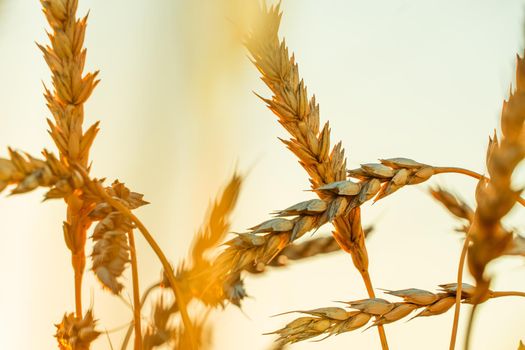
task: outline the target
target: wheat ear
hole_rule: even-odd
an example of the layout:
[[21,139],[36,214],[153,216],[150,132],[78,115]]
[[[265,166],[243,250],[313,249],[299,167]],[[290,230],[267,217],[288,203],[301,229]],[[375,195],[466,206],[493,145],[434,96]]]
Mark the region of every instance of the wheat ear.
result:
[[[262,25],[254,30],[245,45],[251,53],[253,62],[260,72],[263,80],[273,93],[272,99],[262,98],[277,117],[279,121],[292,137],[290,140],[282,140],[285,144],[299,159],[300,163],[309,175],[313,189],[335,181],[342,181],[346,179],[346,163],[343,150],[340,143],[330,149],[330,131],[328,123],[324,124],[323,128],[319,130],[319,106],[314,97],[309,99],[306,87],[300,76],[294,56],[290,56],[285,41],[281,41],[278,36],[281,17],[279,5],[268,8],[264,1],[260,14]],[[368,271],[368,258],[358,209],[356,209],[344,216],[335,218],[333,222],[335,228],[334,235],[339,243],[345,242],[351,253],[354,264],[361,274],[370,297],[375,296]],[[384,330],[379,326],[382,349],[388,348]]]
[[[98,72],[83,74],[86,56],[86,50],[83,45],[87,20],[87,16],[81,19],[76,18],[78,0],[42,0],[43,11],[52,30],[48,35],[51,45],[47,46],[38,45],[52,73],[53,91],[46,89],[45,96],[49,110],[53,116],[53,121],[48,119],[49,132],[59,151],[61,162],[68,168],[75,163],[87,168],[90,147],[98,131],[98,123],[93,124],[85,133],[83,129],[84,111],[84,104],[91,94],[98,82],[97,77]],[[72,255],[72,263],[75,275],[75,300],[77,317],[82,318],[82,301],[81,297],[82,279],[85,263],[85,254],[84,249],[86,238],[86,232],[92,222],[87,215],[91,209],[91,203],[83,201],[81,190],[69,194],[65,199],[67,206],[67,216],[64,226],[64,234]]]
[[[473,303],[476,287],[464,283],[459,289],[457,283],[441,284],[440,289],[437,293],[415,288],[399,290],[385,290],[386,294],[402,298],[403,302],[392,302],[379,298],[374,298],[345,302],[351,310],[335,307],[327,307],[310,310],[286,312],[286,314],[296,312],[308,315],[295,320],[289,323],[283,328],[268,334],[276,334],[280,337],[276,341],[284,343],[292,343],[323,335],[327,337],[355,330],[364,327],[372,318],[376,319],[368,328],[387,324],[401,320],[417,309],[424,309],[412,318],[433,316],[445,313],[454,305],[457,295],[465,303]],[[509,296],[525,297],[525,292],[502,292],[489,290],[487,299]]]

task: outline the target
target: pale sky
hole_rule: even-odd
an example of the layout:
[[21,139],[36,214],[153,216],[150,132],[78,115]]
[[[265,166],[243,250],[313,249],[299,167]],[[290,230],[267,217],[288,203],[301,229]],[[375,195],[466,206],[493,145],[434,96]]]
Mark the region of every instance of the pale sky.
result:
[[[232,37],[233,24],[249,19],[242,11],[244,0],[208,0],[194,1],[80,0],[82,14],[91,9],[86,40],[88,69],[100,69],[101,82],[86,107],[86,122],[101,120],[101,131],[92,150],[93,175],[123,181],[153,204],[137,212],[175,264],[182,260],[209,202],[236,168],[249,173],[233,221],[233,231],[241,231],[269,218],[269,212],[312,198],[306,174],[295,158],[276,138],[288,135],[252,91],[269,96],[247,56]],[[380,159],[400,156],[439,166],[461,166],[483,173],[487,136],[497,127],[500,109],[514,76],[515,55],[522,50],[524,1],[285,0],[281,34],[296,55],[302,77],[321,105],[321,121],[330,120],[333,141],[343,140],[350,168]],[[0,349],[56,349],[53,324],[59,322],[64,312],[74,311],[72,271],[61,228],[65,210],[62,202],[40,203],[43,192],[0,199],[1,227]],[[452,231],[458,223],[428,195],[428,184],[442,184],[472,203],[475,180],[447,174],[425,184],[404,189],[372,206],[363,206],[363,223],[376,225],[376,232],[368,241],[370,271],[375,287],[391,289],[418,288],[433,290],[439,284],[455,281],[462,237]],[[269,317],[290,310],[335,306],[334,300],[365,299],[366,291],[348,256],[341,253],[304,262],[245,281],[250,296],[242,312],[233,307],[214,315],[215,349],[267,350],[273,338],[261,334],[281,328],[295,316]],[[44,147],[54,149],[46,131],[46,116],[41,81],[49,82],[49,72],[34,42],[46,42],[45,22],[37,1],[3,0],[0,12],[0,87],[1,155],[5,156],[7,144],[37,154]],[[516,349],[520,338],[525,340],[525,299],[503,298],[482,305],[475,330],[473,350]],[[388,325],[386,330],[391,349],[447,349],[452,321],[452,311],[440,316]],[[83,302],[88,306],[94,294],[94,312],[106,329],[116,329],[133,317],[124,304],[99,288],[91,273],[87,271]],[[291,349],[379,349],[376,330],[350,332],[321,342],[296,343]],[[522,259],[510,258],[493,265],[494,289],[525,291],[525,267]],[[151,251],[139,237],[140,276],[143,288],[158,279],[160,269]],[[508,224],[524,231],[523,208],[515,208]],[[92,349],[110,349],[107,339],[101,336]],[[114,347],[120,348],[121,333],[111,333]],[[327,234],[331,227],[325,227],[316,234]],[[461,327],[458,346],[465,335]]]

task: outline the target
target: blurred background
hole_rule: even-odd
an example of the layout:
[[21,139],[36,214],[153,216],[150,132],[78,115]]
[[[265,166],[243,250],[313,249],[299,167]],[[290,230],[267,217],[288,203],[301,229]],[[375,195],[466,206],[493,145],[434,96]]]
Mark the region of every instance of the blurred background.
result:
[[[241,45],[242,34],[253,19],[254,0],[143,1],[133,0],[81,0],[80,13],[90,12],[86,42],[88,70],[100,69],[102,81],[86,105],[87,123],[101,120],[101,131],[92,150],[94,176],[120,179],[152,203],[138,212],[175,265],[182,260],[211,200],[236,168],[248,174],[234,218],[233,231],[241,231],[268,218],[270,212],[312,197],[306,174],[276,137],[288,137],[253,91],[269,96]],[[487,136],[498,126],[499,111],[514,78],[515,54],[523,50],[523,19],[525,1],[382,0],[370,1],[338,0],[284,0],[281,32],[299,62],[301,74],[321,105],[321,121],[330,120],[334,140],[343,140],[350,168],[382,158],[403,156],[434,165],[461,166],[483,173]],[[61,229],[65,213],[62,201],[41,204],[42,192],[0,199],[0,260],[2,284],[0,290],[0,349],[55,349],[54,328],[64,313],[74,311],[72,272]],[[413,287],[434,290],[436,285],[455,281],[462,238],[452,230],[458,223],[428,195],[428,184],[441,184],[472,203],[475,180],[447,174],[421,186],[406,188],[372,206],[363,207],[364,224],[374,224],[376,229],[368,242],[371,275],[376,288],[400,289]],[[295,316],[269,317],[290,310],[334,306],[333,300],[363,299],[367,293],[348,255],[337,253],[297,264],[256,277],[248,277],[245,285],[250,295],[242,311],[233,306],[212,315],[214,349],[269,349],[273,338],[261,334],[278,329]],[[50,74],[34,42],[46,43],[44,16],[37,1],[0,0],[0,138],[2,147],[9,145],[38,155],[43,147],[53,149],[44,118],[49,117],[42,94],[42,82],[49,83]],[[473,349],[516,349],[520,338],[525,339],[525,299],[502,298],[481,305],[473,337]],[[453,311],[444,315],[388,325],[386,329],[391,349],[443,349],[448,347]],[[103,330],[109,330],[112,345],[119,349],[123,331],[133,314],[123,302],[102,291],[90,272],[85,277],[84,304],[92,303]],[[347,333],[318,343],[308,341],[294,345],[291,349],[379,349],[377,331]],[[520,258],[505,258],[492,265],[495,289],[525,291],[525,266]],[[140,275],[142,288],[158,280],[161,269],[149,247],[138,237]],[[525,228],[522,208],[515,208],[507,224],[523,232]],[[109,339],[103,336],[97,340],[93,349],[110,349]],[[328,234],[331,227],[325,227],[316,234]],[[465,332],[460,327],[459,346]],[[468,313],[463,311],[462,326]]]

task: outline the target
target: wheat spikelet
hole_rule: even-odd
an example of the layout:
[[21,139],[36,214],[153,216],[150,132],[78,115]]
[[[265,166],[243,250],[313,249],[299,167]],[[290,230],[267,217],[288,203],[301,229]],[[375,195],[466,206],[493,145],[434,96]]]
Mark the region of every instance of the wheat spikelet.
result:
[[[363,186],[368,186],[374,189],[372,197],[376,201],[393,193],[404,186],[409,185],[419,184],[431,178],[435,173],[434,167],[405,158],[393,158],[391,159],[381,159],[379,164],[374,163],[366,164],[362,164],[360,168],[348,171],[348,175],[353,178],[359,179],[363,182]],[[364,200],[358,197],[357,199],[362,203]]]
[[[130,247],[128,241],[128,232],[134,227],[130,219],[117,211],[105,202],[99,202],[89,214],[89,218],[94,221],[100,221],[95,228],[92,237],[94,244],[93,251],[91,255],[92,261],[92,269],[103,286],[115,294],[119,294],[124,286],[118,280],[122,275],[126,266],[130,261]],[[108,194],[131,209],[135,209],[148,203],[143,200],[143,195],[135,192],[131,192],[125,185],[116,180],[112,185],[106,188]]]
[[113,212],[100,221],[95,228],[92,238],[95,243],[91,257],[93,262],[92,269],[102,285],[111,291],[115,294],[119,294],[123,286],[117,279],[122,276],[126,266],[130,261],[129,245],[127,236],[127,232],[132,228],[131,222],[125,217],[117,212]]
[[[17,185],[10,194],[18,194],[28,192],[40,186],[45,187],[53,186],[59,179],[48,162],[35,158],[28,154],[23,154],[10,148],[8,148],[10,159],[0,158],[0,191],[4,190],[9,185]],[[61,171],[64,168],[60,167]]]
[[44,159],[36,158],[27,153],[8,148],[9,158],[0,158],[0,191],[3,191],[7,186],[12,185],[16,186],[11,190],[10,194],[20,194],[28,192],[40,187],[45,187],[50,188],[46,193],[44,199],[65,198],[71,194],[75,189],[81,189],[84,183],[82,177],[77,171],[68,169],[54,154],[45,150],[43,152]]

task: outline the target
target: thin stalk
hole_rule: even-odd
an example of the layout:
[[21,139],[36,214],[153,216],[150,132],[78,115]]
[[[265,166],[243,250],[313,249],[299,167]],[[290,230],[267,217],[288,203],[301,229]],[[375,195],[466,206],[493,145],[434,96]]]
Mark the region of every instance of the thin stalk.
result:
[[513,291],[495,291],[490,294],[490,297],[493,298],[503,297],[510,296],[516,296],[525,297],[525,292]]
[[79,168],[86,181],[93,183],[97,192],[104,200],[107,203],[116,209],[122,214],[129,218],[137,227],[157,256],[165,271],[166,276],[175,295],[177,305],[180,311],[182,320],[185,328],[187,329],[192,349],[196,350],[197,346],[193,325],[190,319],[187,309],[187,304],[184,297],[178,282],[174,274],[171,266],[168,260],[162,250],[148,230],[144,225],[125,205],[109,196],[99,183],[91,180],[88,176],[84,169]]
[[[127,331],[122,344],[121,346],[121,350],[126,350],[133,331],[133,324],[130,324]],[[144,305],[146,300],[150,293],[161,285],[160,283],[155,283],[157,284],[152,285],[146,289],[140,301],[140,305],[142,306]]]
[[460,257],[460,260],[458,265],[457,282],[457,286],[455,308],[454,317],[451,336],[449,349],[454,350],[455,348],[460,313],[461,303],[462,289],[462,285],[464,265],[470,241],[470,228],[464,240],[464,242]]
[[131,264],[132,276],[133,296],[134,326],[135,331],[134,350],[142,350],[141,320],[141,307],[139,285],[138,268],[136,250],[134,236],[133,231],[131,228],[128,232],[129,243],[130,247]]
[[73,253],[71,259],[74,272],[75,306],[75,311],[77,319],[83,319],[82,302],[82,285],[83,275],[85,264],[85,254],[83,250],[74,254]]
[[177,305],[178,305],[183,323],[188,332],[192,349],[197,349],[193,327],[187,309],[187,304],[169,262],[160,247],[147,229],[139,219],[125,206],[119,202],[113,199],[101,188],[106,198],[104,198],[108,203],[124,215],[128,216],[137,226],[137,227],[144,237],[159,259],[164,269],[169,282],[175,295]]
[[465,337],[465,341],[464,350],[468,350],[470,347],[470,342],[471,334],[475,317],[479,304],[474,304],[474,305],[471,311],[468,323],[466,336]]
[[[462,174],[478,179],[488,179],[488,178],[476,172],[467,169],[456,167],[433,167],[434,171],[435,174],[446,173],[457,173]],[[520,196],[517,200],[522,206],[525,206],[525,198],[524,198]]]
[[[365,284],[369,298],[375,298],[375,294],[371,280],[368,270],[364,270],[366,271],[360,271],[361,273],[362,278]],[[387,350],[389,349],[386,336],[383,325],[378,325],[377,328],[378,330],[381,343],[381,346],[383,350]]]

